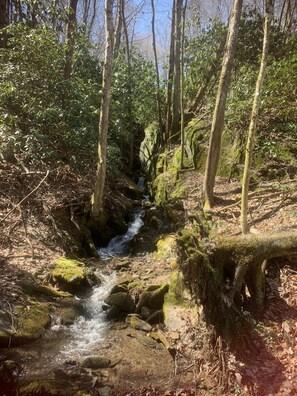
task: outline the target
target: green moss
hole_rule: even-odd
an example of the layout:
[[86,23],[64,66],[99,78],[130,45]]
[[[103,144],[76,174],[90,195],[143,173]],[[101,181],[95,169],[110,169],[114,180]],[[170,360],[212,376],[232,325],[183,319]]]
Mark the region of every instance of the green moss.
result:
[[49,306],[45,304],[36,303],[26,307],[17,307],[16,309],[17,323],[16,327],[18,331],[14,335],[15,340],[12,341],[18,343],[29,342],[38,339],[41,335],[44,328],[48,327],[50,323]]
[[53,264],[51,268],[50,275],[50,279],[53,283],[58,285],[60,289],[67,291],[71,293],[77,292],[81,288],[89,287],[90,285],[87,279],[87,272],[85,267],[83,263],[78,261],[64,258],[58,258]]

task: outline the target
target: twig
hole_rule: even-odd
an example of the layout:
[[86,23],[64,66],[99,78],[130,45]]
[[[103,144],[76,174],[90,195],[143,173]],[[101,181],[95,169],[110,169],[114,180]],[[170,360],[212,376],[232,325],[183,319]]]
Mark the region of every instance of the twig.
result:
[[0,224],[3,223],[6,218],[20,205],[27,199],[35,192],[38,190],[38,189],[46,179],[48,176],[50,172],[48,169],[45,176],[35,188],[26,196],[16,205],[0,220]]

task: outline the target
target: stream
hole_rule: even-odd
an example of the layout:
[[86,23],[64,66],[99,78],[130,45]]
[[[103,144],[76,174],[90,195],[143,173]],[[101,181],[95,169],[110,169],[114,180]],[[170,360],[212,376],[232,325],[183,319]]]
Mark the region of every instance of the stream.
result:
[[[66,361],[74,361],[92,355],[104,341],[109,322],[106,320],[106,313],[103,308],[103,301],[116,282],[117,275],[115,271],[106,271],[106,273],[99,273],[102,282],[100,286],[94,287],[92,293],[89,297],[81,299],[73,297],[84,305],[85,315],[78,317],[72,325],[68,326],[62,326],[60,317],[52,318],[51,328],[45,332],[44,336],[39,340],[32,344],[25,345],[14,350],[22,356],[21,362],[25,375],[38,375],[52,371],[63,364]],[[143,224],[141,217],[144,209],[137,208],[134,213],[133,218],[128,227],[127,232],[112,239],[106,247],[98,249],[99,256],[105,261],[120,255],[123,256],[130,242],[139,231]]]

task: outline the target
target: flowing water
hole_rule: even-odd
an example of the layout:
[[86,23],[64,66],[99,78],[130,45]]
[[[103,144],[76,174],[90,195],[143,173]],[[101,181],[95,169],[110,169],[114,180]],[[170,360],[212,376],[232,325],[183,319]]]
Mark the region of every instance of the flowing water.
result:
[[[80,317],[70,326],[63,326],[59,317],[54,319],[50,330],[46,332],[43,338],[31,345],[23,346],[22,351],[24,368],[27,373],[36,374],[52,369],[67,360],[74,360],[78,358],[92,354],[92,353],[104,339],[108,324],[105,313],[103,309],[103,301],[115,283],[116,281],[116,273],[112,272],[106,275],[100,274],[102,281],[101,285],[94,288],[90,297],[80,300],[85,309],[86,315]],[[143,224],[142,217],[143,209],[137,209],[126,233],[118,236],[112,239],[107,247],[99,249],[98,252],[102,259],[107,260],[115,256],[122,255],[130,242],[139,231]]]
[[133,219],[129,225],[127,232],[123,235],[119,235],[111,239],[107,247],[102,248],[97,250],[100,257],[104,260],[110,259],[110,258],[118,256],[124,252],[128,245],[133,239],[137,235],[144,223],[142,219],[143,209],[137,209],[134,213]]

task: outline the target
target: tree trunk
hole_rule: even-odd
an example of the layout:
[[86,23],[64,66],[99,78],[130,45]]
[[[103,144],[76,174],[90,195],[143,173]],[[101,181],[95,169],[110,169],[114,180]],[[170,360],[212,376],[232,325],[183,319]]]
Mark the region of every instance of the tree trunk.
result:
[[106,36],[105,53],[104,65],[103,72],[102,93],[99,127],[98,158],[96,176],[93,199],[92,215],[95,221],[98,225],[102,225],[104,221],[104,190],[106,175],[107,151],[108,119],[109,121],[109,110],[111,94],[111,84],[113,55],[114,37],[113,20],[113,0],[105,0],[105,32]]
[[67,44],[66,51],[64,69],[64,80],[69,80],[71,76],[72,70],[72,61],[74,50],[75,41],[76,19],[77,6],[78,0],[70,0],[69,5],[69,11],[67,25],[66,46]]
[[4,48],[6,47],[7,39],[6,35],[1,30],[5,28],[8,24],[9,17],[8,19],[9,11],[9,1],[7,0],[0,0],[0,48]]
[[156,72],[157,92],[157,108],[158,114],[159,130],[160,136],[163,136],[163,132],[162,113],[161,105],[160,88],[160,81],[159,74],[158,61],[156,45],[155,23],[155,13],[154,0],[151,0],[152,14],[152,39],[154,55]]
[[130,134],[129,151],[129,170],[132,171],[134,160],[134,131],[132,119],[132,92],[131,88],[132,80],[132,64],[130,47],[129,40],[128,29],[126,20],[125,15],[124,1],[123,0],[122,9],[122,20],[124,31],[126,49],[126,53],[128,69],[128,80],[127,99],[128,111],[129,130]]
[[207,324],[215,328],[216,334],[228,338],[233,327],[241,319],[240,314],[244,308],[241,296],[242,291],[247,285],[250,296],[249,306],[256,313],[261,313],[264,305],[265,291],[265,261],[273,258],[297,255],[297,232],[289,232],[274,234],[260,234],[221,238],[217,240],[210,246],[205,247],[195,234],[188,230],[184,230],[177,241],[178,245],[180,268],[184,276],[185,281],[198,305],[203,307],[204,318]]
[[265,15],[263,47],[262,52],[262,56],[258,78],[257,80],[254,98],[251,116],[246,147],[245,154],[245,161],[242,185],[241,215],[241,225],[243,234],[247,233],[249,230],[247,219],[248,205],[248,196],[252,158],[255,134],[261,100],[261,94],[264,81],[269,47],[269,42],[270,26],[273,12],[274,0],[266,0],[266,11]]
[[187,0],[185,0],[185,3],[182,12],[182,24],[181,45],[181,87],[180,92],[181,120],[181,152],[180,165],[180,169],[184,169],[184,147],[185,143],[184,122],[184,113],[185,115],[184,106],[184,52],[185,30],[186,11],[187,7]]
[[172,125],[170,137],[174,135],[179,131],[180,119],[180,90],[181,68],[181,20],[182,8],[183,0],[175,0],[175,35],[174,66],[174,81],[173,102],[173,106]]
[[224,123],[224,117],[227,97],[230,83],[233,61],[236,49],[238,31],[242,8],[243,0],[233,0],[231,13],[228,30],[228,34],[225,48],[223,61],[219,84],[216,101],[211,130],[209,148],[208,152],[204,182],[204,207],[206,211],[213,206],[214,197],[213,196],[213,192],[218,165],[221,147],[221,139]]
[[118,56],[119,51],[121,42],[121,38],[123,21],[123,6],[124,0],[118,0],[118,5],[116,22],[115,35],[114,55],[114,59],[116,59]]
[[165,144],[169,139],[172,122],[172,89],[173,85],[174,67],[174,47],[175,49],[174,40],[175,15],[175,0],[173,0],[172,13],[171,31],[170,42],[170,49],[169,58],[168,71],[166,91],[166,120],[165,135],[163,140]]

